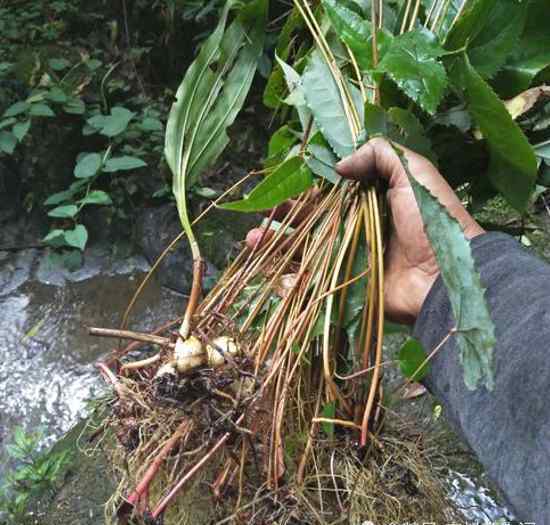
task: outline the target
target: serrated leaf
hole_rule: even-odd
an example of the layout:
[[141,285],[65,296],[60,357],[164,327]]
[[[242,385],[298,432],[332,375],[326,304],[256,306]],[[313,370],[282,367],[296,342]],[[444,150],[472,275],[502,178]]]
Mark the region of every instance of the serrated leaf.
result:
[[380,135],[384,136],[388,134],[388,125],[386,112],[384,110],[381,106],[372,104],[367,102],[365,105],[364,120],[365,129],[369,136],[373,136]]
[[467,42],[467,53],[472,65],[483,78],[490,78],[503,66],[508,56],[518,45],[520,36],[524,27],[527,11],[528,2],[519,2],[515,0],[500,0],[496,2],[484,2],[486,6],[490,5],[490,9],[485,8],[483,12],[483,18],[475,20],[475,35],[470,37]]
[[21,101],[15,103],[8,107],[6,111],[4,112],[3,117],[7,118],[8,117],[13,117],[18,115],[28,110],[30,106],[27,102]]
[[378,70],[387,73],[400,89],[423,109],[429,113],[434,114],[444,94],[447,84],[447,77],[445,69],[438,60],[445,52],[431,32],[425,29],[418,29],[395,37],[379,65]]
[[401,347],[399,351],[398,358],[400,368],[403,375],[412,381],[419,382],[429,373],[430,365],[426,360],[428,356],[421,343],[414,338],[409,338]]
[[340,0],[323,0],[322,3],[331,21],[333,28],[343,42],[349,46],[358,60],[360,66],[365,69],[371,66],[372,47],[369,38],[371,34],[371,23],[363,17],[351,6]]
[[110,196],[106,192],[99,190],[92,191],[79,201],[79,203],[84,205],[88,204],[107,205],[113,204]]
[[0,131],[0,151],[10,155],[13,153],[17,144],[17,138],[11,133],[7,131]]
[[306,102],[304,89],[300,75],[290,66],[276,56],[277,62],[283,73],[284,77],[289,93],[284,102],[288,105],[294,106],[298,114],[299,119],[303,129],[307,129],[309,125],[311,117],[311,113],[307,107]]
[[313,185],[313,179],[310,170],[306,167],[302,158],[298,157],[293,157],[284,162],[253,189],[251,193],[242,200],[221,205],[220,207],[224,209],[249,212],[270,209],[301,193]]
[[391,137],[401,144],[422,155],[434,162],[436,161],[436,156],[432,149],[431,144],[420,121],[411,111],[396,107],[388,109],[388,116],[391,121],[398,129],[394,132]]
[[76,205],[71,204],[67,205],[59,206],[53,209],[48,212],[48,216],[56,218],[72,218],[78,213],[78,209]]
[[84,250],[87,243],[88,238],[88,234],[87,230],[85,226],[78,224],[73,230],[64,230],[64,237],[67,245],[77,248],[82,251]]
[[[302,78],[302,83],[307,104],[319,129],[337,155],[341,158],[346,157],[352,153],[356,147],[353,135],[347,120],[343,102],[337,85],[332,76],[330,69],[318,51],[314,51],[311,56]],[[363,109],[362,105],[357,108],[361,121],[363,120]]]
[[450,30],[445,39],[444,46],[448,51],[454,51],[465,47],[468,43],[476,38],[484,29],[494,6],[501,0],[469,0],[464,6],[460,16]]
[[455,72],[455,84],[463,86],[469,111],[488,143],[491,155],[491,163],[489,171],[489,176],[494,186],[498,189],[511,205],[520,211],[524,209],[534,188],[537,171],[536,159],[533,150],[524,134],[511,117],[504,104],[464,57],[457,60]]
[[128,156],[122,156],[118,157],[114,157],[107,160],[103,169],[104,172],[112,172],[130,170],[146,167],[148,165],[141,159],[136,157]]
[[12,132],[19,142],[21,142],[29,131],[31,122],[29,120],[24,122],[20,122],[14,125],[12,129]]
[[102,162],[102,156],[98,153],[89,153],[80,157],[74,170],[74,174],[76,178],[87,178],[95,176],[99,170],[101,166]]
[[481,382],[491,391],[494,384],[493,351],[495,344],[494,325],[491,318],[479,274],[476,269],[469,242],[465,237],[461,226],[447,211],[433,195],[410,174],[406,161],[402,156],[403,162],[421,214],[427,236],[434,251],[443,281],[447,290],[456,325],[457,331],[454,335],[464,369],[464,378],[466,386],[470,389],[475,389]]
[[56,115],[51,108],[47,104],[41,103],[35,103],[30,105],[29,114],[33,116],[46,117],[53,117]]
[[312,141],[308,145],[306,151],[306,163],[313,173],[318,176],[327,180],[333,184],[337,184],[341,179],[335,168],[338,160],[328,145],[316,143]]

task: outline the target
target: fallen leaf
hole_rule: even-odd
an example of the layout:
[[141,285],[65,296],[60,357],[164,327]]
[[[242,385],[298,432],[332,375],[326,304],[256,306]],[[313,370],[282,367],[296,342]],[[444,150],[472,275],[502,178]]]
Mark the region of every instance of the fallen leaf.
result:
[[420,383],[411,383],[406,385],[402,395],[402,399],[407,400],[416,398],[426,394],[427,390],[425,386]]

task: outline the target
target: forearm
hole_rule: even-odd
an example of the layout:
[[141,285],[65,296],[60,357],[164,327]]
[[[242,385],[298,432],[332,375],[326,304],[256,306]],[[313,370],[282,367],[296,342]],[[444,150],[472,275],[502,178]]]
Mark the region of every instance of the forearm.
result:
[[[480,272],[496,330],[497,342],[495,350],[495,389],[490,393],[483,386],[472,392],[466,389],[463,378],[463,371],[452,337],[439,351],[432,361],[432,370],[425,382],[428,387],[443,403],[447,417],[470,445],[493,478],[501,488],[520,517],[541,523],[550,523],[550,507],[547,481],[550,477],[550,412],[547,396],[550,389],[550,266],[528,253],[512,238],[504,234],[490,233],[475,238],[472,242],[473,254]],[[440,277],[432,288],[423,306],[414,330],[416,336],[428,351],[436,347],[454,325],[446,290]]]

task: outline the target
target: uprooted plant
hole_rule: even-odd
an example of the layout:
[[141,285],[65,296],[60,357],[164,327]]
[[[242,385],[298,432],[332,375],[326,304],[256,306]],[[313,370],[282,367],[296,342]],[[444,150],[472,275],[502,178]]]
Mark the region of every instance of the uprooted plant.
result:
[[[281,522],[322,522],[329,519],[328,500],[340,515],[353,507],[353,491],[334,474],[330,451],[336,441],[358,461],[385,448],[378,434],[384,420],[382,343],[384,334],[384,259],[386,220],[383,186],[341,180],[333,169],[337,160],[350,154],[372,136],[383,135],[396,144],[409,146],[438,161],[431,143],[447,125],[488,161],[484,181],[462,173],[455,183],[476,200],[497,190],[519,210],[527,205],[538,175],[534,149],[486,80],[506,65],[509,73],[523,64],[513,45],[536,15],[541,2],[449,1],[357,2],[296,0],[279,39],[277,61],[266,91],[266,102],[284,106],[289,121],[273,135],[261,183],[242,200],[219,205],[233,211],[269,210],[292,198],[282,219],[273,210],[263,225],[263,238],[252,248],[244,248],[215,286],[201,301],[202,260],[187,211],[186,189],[229,143],[226,132],[244,103],[263,47],[268,0],[255,0],[240,7],[229,26],[231,2],[226,7],[217,26],[186,73],[169,116],[165,148],[181,222],[194,256],[193,284],[184,317],[152,335],[121,331],[102,332],[155,344],[160,350],[137,361],[124,356],[140,347],[136,341],[98,366],[117,394],[110,420],[121,445],[117,452],[128,466],[109,510],[123,521],[135,515],[155,523],[178,509],[171,505],[195,479],[208,480],[214,498],[231,494],[223,522],[246,519],[252,523]],[[493,327],[473,260],[460,226],[425,188],[409,177],[448,291],[457,323],[451,332],[461,353],[467,387],[492,386]],[[417,380],[426,370],[425,359],[414,349],[410,376]],[[540,59],[531,69],[528,84],[545,65]],[[376,516],[375,506],[366,509],[362,520]],[[498,31],[498,46],[493,44],[491,31]],[[444,174],[448,157],[438,159]]]

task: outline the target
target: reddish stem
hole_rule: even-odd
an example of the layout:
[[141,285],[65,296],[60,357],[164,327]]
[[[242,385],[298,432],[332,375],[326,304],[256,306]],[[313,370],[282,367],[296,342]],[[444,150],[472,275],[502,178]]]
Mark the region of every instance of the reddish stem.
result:
[[[223,444],[227,441],[231,434],[230,432],[226,432],[203,458],[196,463],[174,486],[166,496],[161,501],[153,512],[151,518],[156,519],[165,511],[167,507],[176,496],[177,494],[183,487],[211,458]],[[244,413],[236,420],[236,425],[239,425],[244,418]]]
[[137,506],[142,503],[145,502],[145,510],[148,506],[146,501],[142,501],[142,497],[147,495],[148,489],[150,484],[156,475],[162,464],[165,459],[175,446],[180,437],[187,431],[190,426],[189,420],[185,419],[178,427],[172,437],[167,441],[158,454],[151,463],[142,479],[138,484],[135,490],[131,493],[127,499],[127,503],[133,506]]

